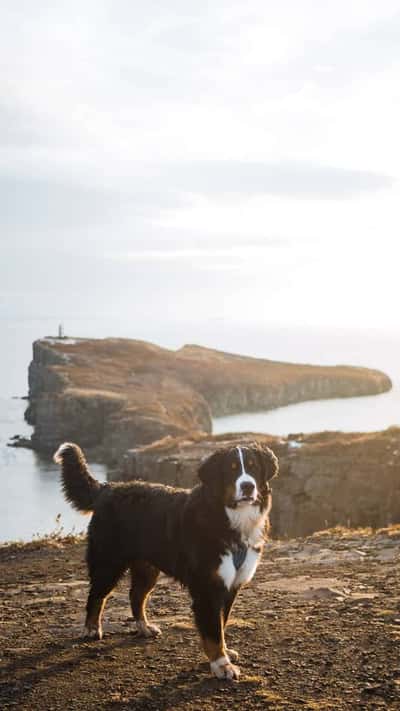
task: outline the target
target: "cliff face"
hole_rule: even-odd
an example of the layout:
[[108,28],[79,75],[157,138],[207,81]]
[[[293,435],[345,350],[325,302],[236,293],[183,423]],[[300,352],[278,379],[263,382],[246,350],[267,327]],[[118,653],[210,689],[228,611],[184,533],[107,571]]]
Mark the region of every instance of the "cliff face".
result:
[[287,438],[248,434],[220,435],[216,437],[200,437],[195,441],[169,439],[146,447],[133,450],[126,454],[123,478],[128,479],[136,477],[187,487],[197,484],[197,472],[200,461],[220,446],[240,444],[256,439],[265,443],[273,449],[280,461],[280,476],[273,481],[273,504],[271,518],[273,535],[294,537],[306,535],[330,526],[383,526],[400,521],[400,428],[393,427],[383,432],[362,434],[330,432],[307,435],[294,435]]
[[169,435],[178,436],[191,431],[211,431],[211,418],[208,405],[201,395],[177,380],[170,369],[161,367],[163,360],[163,350],[149,344],[119,339],[69,341],[45,339],[34,343],[33,360],[29,369],[29,406],[26,412],[26,420],[35,427],[31,444],[40,451],[52,451],[62,440],[76,440],[85,447],[95,449],[97,457],[115,462],[132,444],[145,444]]
[[298,402],[319,399],[349,397],[381,393],[391,388],[390,379],[381,372],[360,367],[340,366],[329,367],[287,363],[234,355],[194,346],[186,346],[177,352],[176,360],[182,378],[201,394],[209,404],[213,417],[229,415],[245,412],[268,410]]
[[391,387],[390,379],[382,372],[349,366],[326,367],[282,363],[228,354],[196,346],[187,346],[175,352],[148,343],[124,339],[43,339],[34,343],[33,358],[29,371],[29,405],[26,415],[28,421],[34,425],[33,446],[41,451],[52,451],[65,439],[77,440],[82,446],[97,450],[97,456],[111,462],[116,462],[127,449],[150,443],[167,436],[178,437],[212,432],[212,416],[233,414],[243,411],[268,409],[310,399],[373,394],[383,392]]

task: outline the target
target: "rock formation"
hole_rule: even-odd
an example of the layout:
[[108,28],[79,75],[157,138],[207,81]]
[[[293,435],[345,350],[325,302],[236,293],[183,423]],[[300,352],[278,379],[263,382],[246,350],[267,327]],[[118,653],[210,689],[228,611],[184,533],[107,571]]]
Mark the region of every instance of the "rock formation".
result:
[[126,452],[123,478],[130,479],[136,477],[186,487],[192,487],[197,482],[197,471],[200,461],[220,446],[240,444],[255,438],[271,447],[280,460],[280,476],[273,481],[272,531],[274,536],[302,536],[334,525],[379,527],[400,521],[400,427],[392,427],[382,432],[372,433],[353,433],[329,432],[306,435],[300,434],[282,438],[259,434],[233,434],[214,436],[200,436],[195,440],[167,438],[161,442]]
[[26,420],[35,427],[31,443],[36,450],[53,452],[62,440],[75,440],[96,454],[97,458],[116,463],[126,450],[157,441],[168,435],[172,437],[193,437],[212,432],[212,417],[250,411],[265,410],[304,400],[374,394],[390,389],[390,379],[381,372],[358,367],[343,366],[329,367],[285,363],[234,355],[192,345],[174,351],[136,340],[120,339],[81,339],[47,338],[34,342],[33,357],[29,370],[29,406],[26,413]]

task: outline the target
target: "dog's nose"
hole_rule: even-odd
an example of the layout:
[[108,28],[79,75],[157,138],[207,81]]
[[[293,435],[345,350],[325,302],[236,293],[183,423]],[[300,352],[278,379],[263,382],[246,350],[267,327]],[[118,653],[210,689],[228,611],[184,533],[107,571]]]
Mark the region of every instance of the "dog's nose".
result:
[[245,482],[241,482],[241,490],[243,495],[246,496],[252,496],[254,492],[255,486],[253,482],[247,482],[249,481]]

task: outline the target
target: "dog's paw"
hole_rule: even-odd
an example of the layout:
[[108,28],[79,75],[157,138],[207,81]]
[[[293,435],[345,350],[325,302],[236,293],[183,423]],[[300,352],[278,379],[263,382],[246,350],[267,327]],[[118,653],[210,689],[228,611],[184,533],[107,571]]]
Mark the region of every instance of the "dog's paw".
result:
[[235,650],[226,648],[226,650],[225,651],[227,656],[229,657],[230,661],[236,662],[239,658],[239,653]]
[[229,657],[224,656],[210,663],[211,673],[219,679],[235,680],[239,680],[240,672],[239,667],[232,664],[228,658]]
[[157,625],[146,623],[142,621],[138,621],[136,624],[137,628],[137,636],[145,638],[153,638],[161,635],[161,629]]
[[103,631],[102,627],[94,626],[87,626],[85,627],[84,636],[86,638],[95,641],[99,641],[103,639]]

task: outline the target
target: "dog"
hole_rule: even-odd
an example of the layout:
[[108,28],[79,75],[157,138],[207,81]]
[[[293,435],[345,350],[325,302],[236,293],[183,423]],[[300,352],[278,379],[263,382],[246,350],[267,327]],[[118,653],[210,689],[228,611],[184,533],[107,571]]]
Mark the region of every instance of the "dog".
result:
[[130,603],[139,636],[152,637],[160,634],[160,629],[148,621],[145,606],[161,571],[179,582],[190,591],[196,625],[213,675],[220,679],[238,679],[240,671],[234,663],[239,655],[226,647],[224,632],[233,603],[240,588],[251,580],[259,563],[269,525],[269,514],[272,500],[269,481],[278,474],[278,459],[268,447],[255,443],[218,449],[201,463],[198,471],[199,483],[190,490],[136,480],[128,482],[100,483],[90,474],[84,454],[77,444],[63,443],[53,457],[61,466],[63,491],[67,500],[80,512],[94,512],[88,527],[87,559],[90,587],[86,609],[86,629],[89,636],[102,639],[102,615],[107,598],[128,568],[131,574]]

